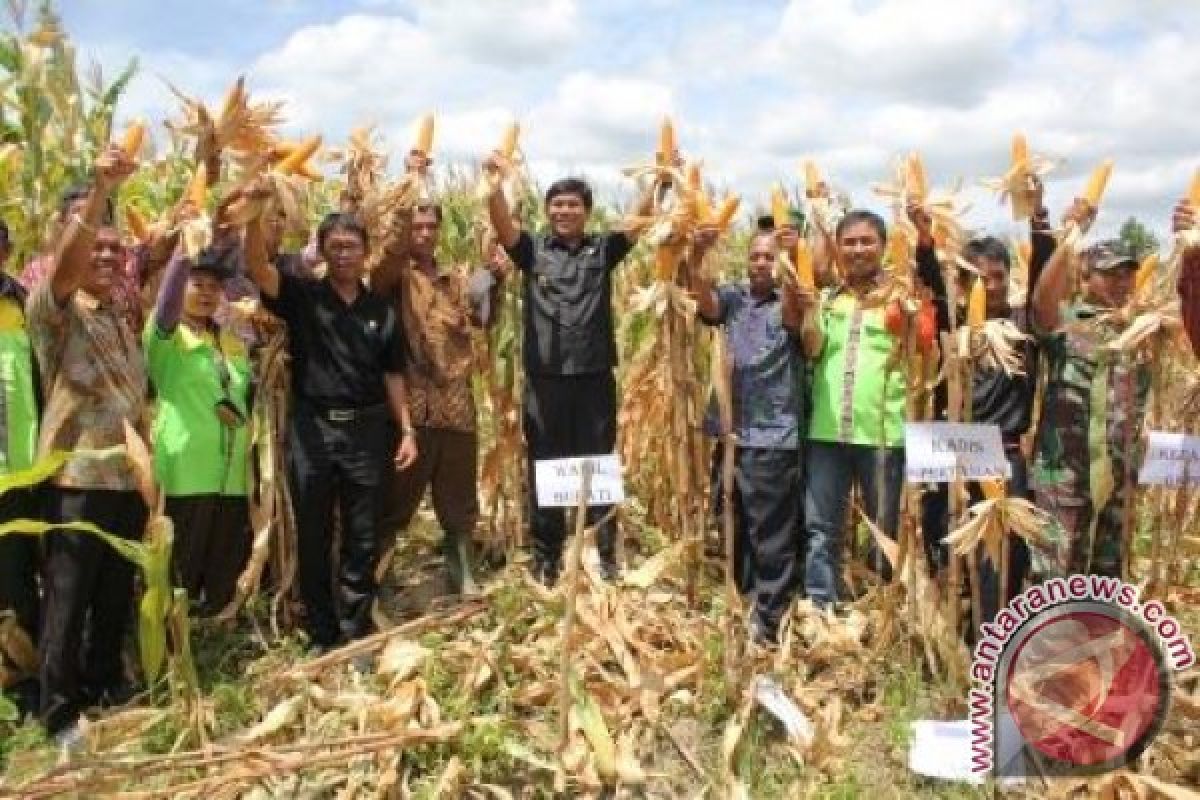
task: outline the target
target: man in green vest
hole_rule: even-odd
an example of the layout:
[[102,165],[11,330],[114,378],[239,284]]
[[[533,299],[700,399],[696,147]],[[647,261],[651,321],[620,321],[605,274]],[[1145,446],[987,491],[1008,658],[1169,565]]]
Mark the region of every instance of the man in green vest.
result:
[[[0,270],[0,476],[28,468],[33,463],[38,433],[38,408],[34,377],[34,364],[25,314],[26,291],[8,272]],[[36,539],[23,535],[0,536],[0,613],[13,612],[17,622],[31,639],[36,636],[39,618]],[[0,495],[0,523],[40,515],[31,490],[16,490]],[[7,262],[11,251],[9,231],[6,223],[0,220],[0,268]]]
[[[902,340],[887,329],[885,319],[883,256],[887,233],[885,221],[872,211],[849,211],[836,226],[835,241],[843,282],[823,291],[817,310],[806,315],[802,335],[806,355],[813,365],[805,506],[807,545],[803,587],[815,604],[824,608],[839,600],[841,536],[852,487],[859,486],[866,515],[890,537],[896,530],[903,476],[906,379],[903,360],[897,354]],[[872,551],[872,561],[881,572],[887,572],[879,553]]]

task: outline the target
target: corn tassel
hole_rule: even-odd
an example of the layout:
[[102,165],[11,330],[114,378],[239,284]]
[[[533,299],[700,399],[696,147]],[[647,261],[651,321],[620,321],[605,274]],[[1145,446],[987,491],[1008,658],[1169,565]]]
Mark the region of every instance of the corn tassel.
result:
[[772,188],[771,197],[771,213],[775,229],[779,230],[790,224],[790,211],[788,201],[782,185],[777,184]]
[[298,174],[307,167],[307,163],[320,147],[322,139],[318,134],[305,140],[288,155],[276,166],[277,171],[285,175]]
[[129,158],[136,158],[140,152],[144,141],[146,130],[145,124],[139,120],[135,120],[128,127],[121,141],[120,146]]
[[506,128],[497,151],[506,159],[511,160],[515,153],[518,145],[520,126],[516,121],[512,121]]
[[1099,208],[1099,203],[1103,195],[1113,167],[1113,159],[1105,159],[1093,172],[1084,190],[1083,197],[1092,209]]
[[130,232],[139,242],[145,242],[150,238],[151,232],[148,224],[142,215],[132,206],[126,206],[125,211],[125,217],[126,223]]
[[677,148],[677,140],[673,124],[669,117],[664,116],[660,127],[659,140],[657,154],[660,165],[664,165],[674,158]]
[[727,195],[723,201],[716,214],[715,223],[722,232],[726,231],[737,212],[740,204],[740,197],[732,195]]
[[434,116],[431,114],[425,114],[418,120],[416,137],[413,146],[413,150],[417,151],[428,157],[432,149],[434,133]]
[[803,289],[811,289],[815,287],[815,273],[812,253],[805,238],[800,238],[797,243],[793,259],[798,285]]
[[967,310],[967,325],[972,328],[980,328],[986,320],[986,291],[982,278],[976,278],[969,295]]

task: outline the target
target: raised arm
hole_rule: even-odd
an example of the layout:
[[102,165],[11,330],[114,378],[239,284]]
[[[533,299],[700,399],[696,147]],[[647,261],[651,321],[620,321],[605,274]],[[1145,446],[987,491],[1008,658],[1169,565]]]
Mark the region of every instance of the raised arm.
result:
[[136,168],[135,162],[118,146],[111,145],[95,160],[95,179],[82,213],[68,220],[61,235],[49,273],[50,285],[55,301],[61,305],[78,289],[87,282],[90,272],[97,229],[102,225],[108,198],[116,189]]
[[907,213],[917,230],[917,241],[915,251],[915,259],[918,279],[933,295],[939,331],[950,331],[950,310],[948,303],[945,279],[936,251],[932,228],[932,220],[927,212],[917,204],[908,204]]
[[[492,190],[486,199],[490,221],[493,228],[496,232],[499,243],[507,249],[514,247],[518,240],[521,230],[514,220],[499,182],[493,184]],[[493,153],[484,160],[483,169],[490,174],[498,174],[505,166],[503,157],[497,153]]]
[[714,283],[702,268],[703,259],[715,243],[719,235],[719,229],[714,225],[705,225],[697,228],[693,236],[693,245],[690,250],[686,267],[687,285],[697,304],[697,310],[702,320],[714,324],[719,322],[719,302]]
[[278,298],[281,280],[279,270],[268,260],[262,221],[260,217],[250,222],[246,227],[243,243],[245,261],[248,275],[264,295],[272,299]]
[[164,334],[171,334],[177,326],[183,310],[185,290],[191,265],[178,247],[167,264],[159,289],[154,311],[154,324],[158,331]]
[[[1069,297],[1072,287],[1071,257],[1070,248],[1059,245],[1054,251],[1033,287],[1031,294],[1031,314],[1035,327],[1044,332],[1053,332],[1061,326],[1061,307]],[[1096,213],[1084,199],[1076,198],[1064,218],[1064,229],[1079,227],[1086,230]]]

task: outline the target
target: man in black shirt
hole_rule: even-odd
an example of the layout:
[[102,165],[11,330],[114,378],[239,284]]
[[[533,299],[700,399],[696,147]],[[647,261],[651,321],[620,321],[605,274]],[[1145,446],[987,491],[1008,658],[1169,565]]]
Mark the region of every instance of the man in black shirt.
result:
[[[292,364],[292,411],[289,434],[289,470],[298,528],[299,585],[306,608],[309,634],[316,647],[323,650],[368,633],[375,590],[374,573],[382,490],[388,468],[406,469],[417,455],[404,384],[405,344],[390,301],[370,291],[363,282],[368,243],[366,230],[352,214],[328,214],[317,230],[318,247],[329,268],[325,279],[315,280],[279,270],[266,258],[261,223],[248,226],[245,245],[248,272],[261,291],[265,306],[287,323]],[[340,608],[335,607],[331,578],[330,553],[335,498],[341,513],[342,536],[338,580]],[[403,432],[393,459],[394,422]]]
[[[565,536],[565,519],[560,509],[538,509],[534,481],[534,461],[612,453],[616,442],[616,389],[613,369],[617,362],[611,301],[611,273],[635,245],[635,232],[588,233],[585,226],[592,207],[592,190],[583,180],[568,178],[552,183],[544,199],[550,230],[534,235],[520,229],[514,222],[503,194],[498,187],[489,197],[489,214],[499,240],[523,276],[523,362],[526,376],[523,415],[523,425],[528,451],[530,482],[530,512],[536,576],[549,586],[557,581]],[[615,558],[616,528],[611,520],[596,533],[603,574],[611,580],[618,573]],[[608,509],[601,507],[589,509],[589,522],[596,522]],[[485,161],[485,170],[498,168],[497,155]],[[649,195],[639,203],[639,212],[649,208]]]

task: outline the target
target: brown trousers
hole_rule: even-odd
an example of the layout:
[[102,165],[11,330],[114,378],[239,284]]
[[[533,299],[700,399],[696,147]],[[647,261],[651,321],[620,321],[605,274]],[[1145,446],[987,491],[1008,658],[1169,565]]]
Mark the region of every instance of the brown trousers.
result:
[[419,507],[427,488],[431,488],[434,511],[439,524],[446,533],[469,542],[473,535],[479,513],[477,490],[477,464],[478,442],[476,433],[437,428],[419,427],[416,434],[419,453],[417,461],[406,470],[395,472],[392,484],[384,499],[380,529],[381,537],[379,552],[388,552],[399,532],[407,528]]

